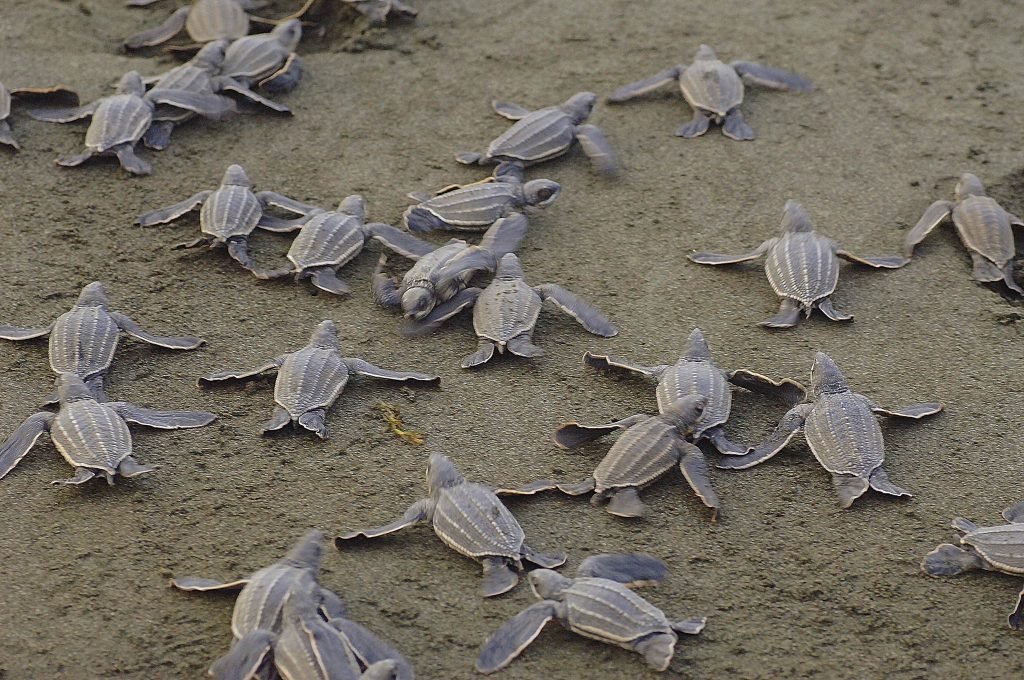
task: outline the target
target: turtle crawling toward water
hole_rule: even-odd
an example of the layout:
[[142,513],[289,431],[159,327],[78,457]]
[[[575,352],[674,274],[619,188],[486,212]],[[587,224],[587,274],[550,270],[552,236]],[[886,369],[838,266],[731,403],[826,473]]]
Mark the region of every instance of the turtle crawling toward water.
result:
[[683,96],[694,112],[693,119],[679,128],[675,134],[687,139],[704,135],[712,122],[722,126],[722,133],[735,140],[753,140],[755,135],[738,108],[744,100],[744,81],[777,90],[807,92],[815,89],[809,81],[789,71],[749,61],[737,61],[727,64],[720,61],[712,48],[706,45],[700,45],[691,64],[674,66],[642,80],[623,86],[608,96],[607,101],[613,103],[626,101],[674,81],[678,82]]

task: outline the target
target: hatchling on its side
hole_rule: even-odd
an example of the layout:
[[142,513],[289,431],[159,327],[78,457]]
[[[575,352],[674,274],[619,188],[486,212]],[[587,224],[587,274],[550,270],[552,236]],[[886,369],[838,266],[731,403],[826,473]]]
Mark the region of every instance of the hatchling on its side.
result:
[[841,248],[836,242],[818,233],[814,228],[803,208],[796,201],[788,200],[784,208],[782,236],[766,240],[756,250],[738,255],[728,255],[709,253],[693,253],[688,256],[691,261],[701,264],[720,265],[740,263],[765,256],[765,272],[773,289],[782,300],[779,314],[759,324],[771,328],[788,328],[797,325],[802,311],[808,318],[815,307],[833,321],[849,321],[854,317],[834,309],[831,297],[838,283],[839,267],[837,256],[852,262],[877,268],[893,269],[903,267],[910,259],[900,256],[874,257],[858,257]]
[[696,636],[705,628],[706,617],[696,617],[674,622],[669,620],[662,611],[634,592],[630,588],[662,582],[668,572],[664,563],[650,555],[634,554],[604,554],[588,557],[578,567],[575,578],[568,578],[548,569],[535,570],[527,576],[533,592],[541,601],[520,612],[489,637],[481,647],[476,664],[478,672],[489,674],[502,669],[536,639],[548,621],[555,619],[569,630],[581,636],[618,646],[641,654],[653,670],[666,671],[672,660],[679,633]]
[[243,379],[271,370],[277,370],[274,394],[276,405],[273,415],[261,428],[264,433],[281,429],[293,422],[326,440],[328,434],[325,421],[327,410],[339,396],[353,374],[388,380],[440,383],[440,376],[415,372],[392,371],[371,364],[359,358],[341,356],[335,324],[327,319],[318,324],[311,335],[309,344],[300,350],[279,356],[263,365],[251,369],[222,371],[199,378],[200,385],[227,380]]
[[[221,39],[234,40],[247,35],[250,27],[250,15],[245,11],[261,4],[252,0],[195,0],[190,4],[178,9],[160,25],[133,35],[123,41],[124,48],[129,50],[158,45],[171,39],[184,29],[188,35],[196,44],[190,47],[197,47],[202,44]],[[157,0],[134,0],[128,3],[129,6],[144,6],[152,4]]]
[[432,197],[412,192],[408,197],[419,202],[405,211],[403,218],[406,228],[413,232],[424,232],[439,229],[452,229],[466,231],[483,231],[500,218],[532,208],[546,208],[558,198],[561,188],[559,184],[547,179],[537,179],[524,182],[523,168],[520,163],[502,162],[496,168],[492,178],[465,186],[456,186],[444,189]]
[[[955,518],[951,526],[961,534],[959,547],[948,543],[941,544],[923,559],[921,568],[924,573],[932,577],[952,576],[973,570],[990,570],[1019,576],[1024,574],[1024,501],[1004,510],[1001,515],[1010,523],[1005,525],[980,527],[962,517]],[[1008,617],[1008,626],[1017,631],[1024,625],[1024,588],[1021,589],[1015,608]]]
[[[107,401],[103,388],[103,379],[112,364],[121,331],[140,341],[168,349],[187,350],[198,348],[205,341],[197,337],[158,336],[145,331],[133,320],[125,314],[107,309],[108,302],[103,285],[99,282],[92,282],[84,287],[72,309],[59,316],[52,324],[44,328],[28,328],[0,325],[0,339],[19,341],[49,336],[49,360],[51,368],[56,374],[73,373],[83,380],[95,399],[101,402]],[[54,394],[47,403],[55,403],[59,400]]]
[[739,108],[744,96],[744,81],[773,89],[806,92],[815,89],[809,81],[788,71],[752,62],[738,61],[727,64],[720,61],[710,46],[700,45],[691,64],[674,66],[655,75],[619,88],[606,99],[611,103],[623,102],[677,80],[683,96],[694,111],[693,120],[679,128],[675,135],[690,138],[702,136],[708,129],[711,122],[722,126],[723,134],[735,140],[754,140],[754,132],[744,120]]
[[973,262],[973,277],[980,282],[1004,282],[1007,287],[1019,294],[1024,295],[1024,291],[1013,278],[1013,262],[1016,252],[1012,226],[1024,226],[1024,220],[1005,210],[993,199],[987,196],[983,185],[975,175],[967,173],[962,176],[955,189],[955,201],[935,201],[926,211],[905,239],[904,253],[909,259],[915,247],[937,226],[947,218],[951,216],[962,243],[969,249]]
[[154,471],[156,468],[141,464],[132,457],[132,439],[127,423],[131,422],[150,427],[164,429],[195,428],[205,426],[217,418],[214,414],[202,411],[159,411],[133,405],[126,402],[98,402],[81,378],[71,373],[61,373],[57,379],[60,407],[58,413],[40,412],[29,416],[0,447],[0,478],[6,476],[29,451],[44,432],[49,431],[52,441],[66,461],[76,469],[74,478],[52,482],[58,484],[80,485],[101,474],[112,487],[115,475],[131,477]]
[[271,93],[289,92],[297,86],[301,78],[301,61],[295,51],[301,39],[302,32],[300,19],[291,19],[280,23],[269,33],[247,36],[237,39],[230,44],[221,67],[221,73],[249,87],[255,85]]
[[437,536],[453,550],[482,563],[484,579],[481,592],[484,597],[492,597],[511,590],[518,582],[518,572],[523,570],[523,561],[547,568],[556,568],[565,562],[565,555],[538,553],[524,543],[525,535],[515,518],[488,487],[466,481],[448,457],[435,453],[430,456],[427,467],[428,498],[418,501],[408,508],[401,518],[384,526],[346,533],[336,539],[337,548],[343,549],[347,541],[360,538],[370,539],[392,533],[421,522],[430,522]]
[[506,161],[520,162],[527,165],[543,162],[565,154],[577,140],[596,171],[608,176],[618,173],[618,162],[603,132],[597,126],[582,123],[590,116],[598,97],[590,92],[579,92],[561,105],[533,111],[509,102],[495,101],[492,105],[496,113],[517,122],[504,133],[491,142],[485,153],[461,152],[455,159],[464,164],[488,164]]
[[0,82],[0,143],[9,146],[15,150],[19,150],[20,146],[13,136],[8,119],[11,115],[12,103],[12,98],[26,100],[52,100],[67,106],[76,106],[80,103],[77,93],[66,88],[59,86],[48,88],[18,88],[9,90]]
[[823,352],[816,352],[811,371],[811,402],[797,405],[783,416],[774,433],[764,442],[745,455],[720,458],[716,467],[728,469],[745,469],[764,462],[782,450],[801,429],[813,455],[830,474],[842,508],[847,508],[870,488],[891,496],[912,496],[909,492],[891,482],[882,467],[884,460],[884,443],[882,433],[875,414],[912,419],[917,419],[940,412],[943,408],[942,403],[923,403],[892,410],[883,408],[867,397],[853,391],[833,360]]
[[542,349],[532,344],[532,335],[544,301],[551,300],[563,311],[574,318],[589,332],[604,337],[611,337],[619,333],[614,325],[594,307],[574,294],[555,284],[544,284],[532,287],[526,283],[518,257],[513,253],[507,253],[500,260],[493,280],[477,297],[473,312],[474,327],[479,340],[479,350],[461,361],[462,368],[477,366],[490,361],[496,349],[500,354],[507,349],[511,354],[526,357],[540,357],[545,353]]

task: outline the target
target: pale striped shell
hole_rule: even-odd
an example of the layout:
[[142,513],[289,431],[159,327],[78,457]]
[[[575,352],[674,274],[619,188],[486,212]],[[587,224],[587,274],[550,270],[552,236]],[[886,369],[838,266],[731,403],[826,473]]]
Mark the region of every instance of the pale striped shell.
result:
[[275,401],[295,419],[310,410],[329,407],[341,393],[349,378],[349,371],[337,350],[310,346],[287,355],[278,372],[274,390]]
[[686,395],[702,395],[708,398],[700,419],[694,427],[694,436],[699,437],[705,430],[725,423],[730,415],[732,392],[722,371],[710,361],[684,357],[663,373],[655,390],[660,411],[671,403]]
[[836,247],[833,241],[813,231],[805,232],[785,232],[769,250],[765,262],[765,269],[769,282],[777,295],[795,300],[804,305],[808,305],[833,293],[838,282],[839,264],[835,252]]
[[245,236],[251,233],[262,216],[262,207],[248,186],[224,185],[212,193],[202,205],[200,216],[201,231],[223,241],[234,236]]
[[962,543],[973,546],[982,556],[988,562],[1001,571],[1016,574],[1024,574],[1024,524],[1016,523],[991,527],[981,527],[968,533],[961,539]]
[[532,112],[517,122],[504,133],[491,142],[486,154],[493,158],[503,158],[533,162],[544,161],[566,153],[575,139],[575,124],[570,116],[556,106]]
[[280,68],[287,58],[289,53],[272,34],[260,34],[258,35],[246,36],[232,42],[228,48],[221,69],[221,73],[228,76],[255,79],[269,76]]
[[128,143],[134,144],[140,140],[152,122],[153,106],[141,97],[133,94],[122,94],[111,96],[103,99],[96,110],[86,133],[85,143],[86,147],[100,153],[107,151],[116,145]]
[[884,461],[884,445],[882,433],[876,417],[863,397],[851,391],[820,395],[804,424],[805,437],[814,455],[825,469],[836,474],[855,475],[866,479]]
[[474,226],[489,225],[506,214],[510,206],[521,198],[521,185],[502,182],[489,182],[489,183],[461,188],[431,198],[416,206],[432,213],[447,223],[454,226]]
[[519,561],[525,535],[518,522],[490,489],[478,484],[466,482],[441,490],[434,510],[432,522],[435,532],[444,543],[461,554],[477,559],[492,556],[500,556]]
[[206,69],[197,67],[188,62],[169,71],[160,78],[153,87],[157,89],[182,90],[193,92],[212,92],[213,88],[210,72]]
[[952,210],[953,220],[962,241],[970,249],[982,255],[1000,268],[1004,268],[1015,256],[1015,248],[1013,232],[1007,212],[991,197],[972,195],[957,203]]
[[473,310],[473,318],[475,331],[478,337],[486,338],[502,344],[515,337],[530,331],[534,328],[543,304],[539,295],[521,278],[493,280],[478,297]]
[[280,631],[282,611],[286,600],[293,591],[311,591],[315,585],[314,572],[307,567],[298,567],[280,563],[276,563],[254,573],[238,595],[234,607],[231,626],[234,637],[238,639],[258,629]]
[[72,466],[99,469],[111,475],[116,474],[118,464],[132,453],[132,442],[129,430],[124,420],[110,408],[91,399],[82,399],[63,404],[50,427],[51,438],[60,453]]
[[562,591],[562,598],[567,610],[566,622],[572,631],[589,638],[624,646],[642,637],[656,633],[674,634],[663,612],[652,604],[623,585],[606,579],[585,577],[574,579],[572,585]]
[[639,487],[653,481],[677,464],[676,445],[678,434],[674,427],[658,417],[652,417],[629,428],[620,435],[593,473],[596,492],[619,487]]
[[697,60],[683,71],[679,78],[679,83],[683,96],[692,107],[723,117],[731,110],[742,103],[744,95],[744,86],[742,80],[732,67],[717,60]]
[[299,270],[313,267],[345,264],[362,250],[366,240],[362,228],[362,222],[358,217],[340,212],[328,212],[317,214],[304,224],[288,251],[287,257]]
[[249,31],[249,18],[245,11],[237,0],[194,0],[186,20],[185,27],[186,31],[191,38],[197,42],[204,43],[219,39],[229,39],[233,40],[247,35]]
[[107,370],[112,365],[121,330],[102,306],[77,306],[59,316],[50,332],[49,341],[49,359],[52,370],[57,373],[68,372],[84,379]]

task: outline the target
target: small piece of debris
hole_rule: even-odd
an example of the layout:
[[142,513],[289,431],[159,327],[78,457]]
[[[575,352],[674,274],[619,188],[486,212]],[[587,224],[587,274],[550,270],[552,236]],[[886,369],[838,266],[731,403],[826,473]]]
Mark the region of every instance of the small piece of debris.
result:
[[415,445],[422,445],[424,442],[424,434],[410,430],[404,430],[398,407],[395,405],[384,401],[380,401],[375,404],[376,409],[381,413],[382,417],[389,427],[391,432],[399,438],[408,443]]

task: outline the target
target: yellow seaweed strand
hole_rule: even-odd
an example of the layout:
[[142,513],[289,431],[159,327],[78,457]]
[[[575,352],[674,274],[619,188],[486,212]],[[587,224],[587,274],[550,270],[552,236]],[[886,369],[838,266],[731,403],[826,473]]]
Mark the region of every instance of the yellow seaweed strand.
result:
[[381,413],[383,419],[387,424],[391,432],[399,438],[408,443],[415,445],[422,445],[424,442],[424,435],[420,432],[404,429],[397,405],[386,402],[380,400],[376,405],[377,410]]

